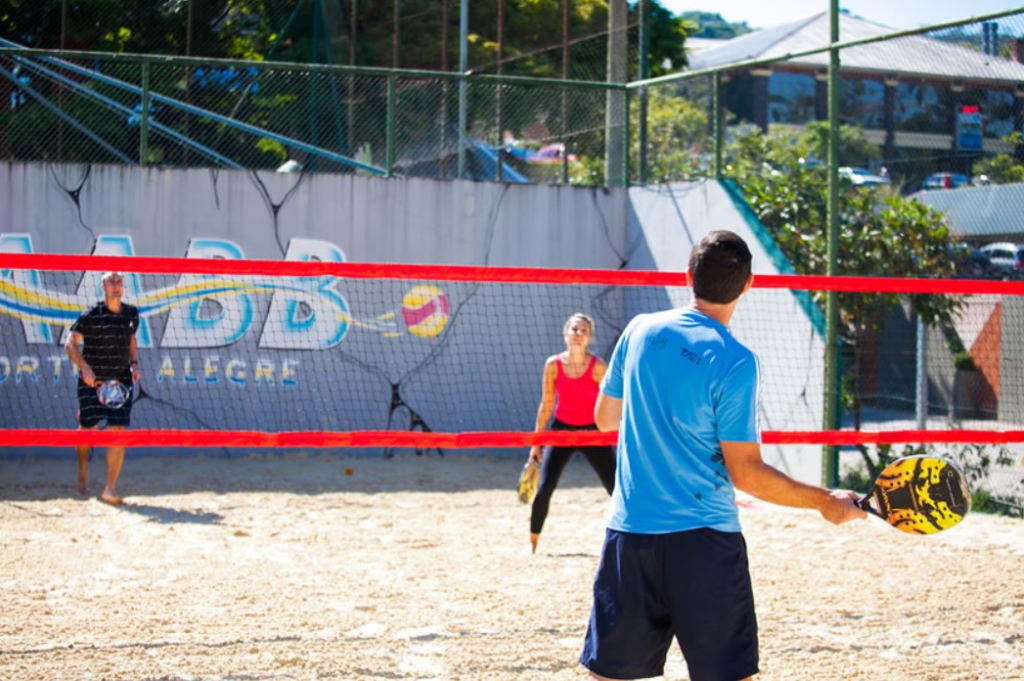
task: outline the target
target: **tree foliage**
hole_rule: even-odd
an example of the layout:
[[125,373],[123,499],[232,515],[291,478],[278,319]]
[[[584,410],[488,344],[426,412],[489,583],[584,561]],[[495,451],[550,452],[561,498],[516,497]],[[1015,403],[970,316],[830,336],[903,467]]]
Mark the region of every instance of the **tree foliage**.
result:
[[687,54],[684,47],[686,38],[690,35],[693,25],[680,17],[676,17],[656,0],[651,0],[650,5],[650,48],[649,57],[651,77],[657,77],[679,70],[688,65]]
[[[356,66],[394,67],[395,3],[359,0],[157,0],[150,2],[123,2],[119,0],[0,0],[0,36],[33,47],[52,50],[61,46],[62,12],[67,11],[64,43],[65,49],[180,55],[250,59],[273,58],[280,61],[348,64],[353,49]],[[508,74],[561,77],[563,0],[505,0],[502,55]],[[407,69],[454,70],[459,64],[459,0],[450,0],[447,21],[448,43],[443,43],[445,17],[440,0],[401,0],[398,4],[398,67]],[[589,71],[577,62],[592,61],[603,71],[609,0],[573,0],[570,6],[570,35],[575,53],[572,78],[593,79],[593,64]],[[658,0],[650,0],[650,61],[653,75],[660,75],[666,58],[678,69],[685,65],[686,22],[670,13]],[[474,0],[470,7],[469,64],[473,70],[494,70],[497,65],[497,0]],[[631,3],[629,25],[638,25],[639,3]]]
[[[808,160],[821,156],[823,139],[829,129],[818,124],[799,137],[789,132],[742,135],[730,147],[729,173],[735,178],[753,209],[799,274],[826,274],[828,270],[828,191],[827,166]],[[839,195],[838,270],[841,275],[858,276],[954,278],[960,269],[954,236],[943,214],[920,202],[882,188],[867,188],[844,184]],[[858,349],[880,332],[889,314],[901,301],[898,293],[839,293],[840,336],[848,366],[843,378],[843,405],[854,412],[859,426],[862,403],[858,388],[860,372]],[[927,325],[948,325],[962,305],[958,296],[933,295],[913,295],[910,305]],[[840,157],[864,153],[862,134],[854,129],[843,129],[841,137],[846,143]],[[869,467],[876,465],[865,448],[860,449]],[[817,293],[816,299],[823,308],[824,294]]]
[[703,11],[688,11],[681,13],[680,18],[695,25],[697,29],[691,33],[692,37],[728,40],[753,31],[746,22],[726,22],[719,13]]
[[[677,181],[694,179],[703,175],[706,168],[706,152],[708,122],[707,113],[685,98],[665,93],[663,88],[649,89],[647,121],[648,128],[647,143],[648,176],[661,181]],[[636,149],[639,143],[639,121],[640,97],[634,97],[630,104],[631,113],[630,134],[631,148]],[[631,165],[636,166],[640,159],[634,158]]]
[[[828,270],[827,237],[828,193],[827,166],[808,159],[823,158],[828,124],[814,124],[800,137],[791,133],[755,134],[738,137],[731,147],[730,171],[744,191],[748,201],[799,274],[826,274]],[[960,267],[954,236],[943,214],[915,200],[881,188],[867,188],[844,185],[839,196],[838,272],[843,275],[902,277],[955,278]],[[860,392],[861,356],[858,350],[881,331],[888,315],[900,302],[898,294],[872,293],[841,293],[837,296],[840,315],[840,337],[845,358],[841,386],[842,405],[854,414],[856,427],[860,427],[863,402]],[[911,306],[926,325],[948,326],[962,305],[957,295],[911,295]],[[859,129],[843,127],[840,163],[872,152]],[[865,446],[857,446],[870,478],[888,462],[891,448],[881,447],[872,452]],[[825,296],[817,294],[820,306]]]
[[[819,123],[808,127],[808,131],[799,137],[788,131],[738,136],[730,146],[728,173],[737,180],[758,217],[772,233],[796,270],[804,274],[824,274],[827,269],[827,177],[825,165],[808,160],[822,157],[822,146],[829,126]],[[879,189],[847,186],[840,193],[839,270],[846,275],[948,278],[956,277],[958,264],[948,253],[955,237],[942,214],[913,199]],[[874,327],[879,317],[869,310],[883,310],[894,302],[892,295],[876,294],[863,298],[846,295],[847,329]],[[930,296],[916,302],[916,308],[931,322],[946,321],[955,309],[953,300]],[[844,142],[840,160],[868,153],[862,131],[844,126],[840,136]]]
[[[1001,154],[996,156],[983,158],[973,164],[972,173],[977,177],[985,176],[992,184],[1024,183],[1024,165],[1012,154]],[[1021,134],[1017,131],[1003,139],[1017,147],[1024,145]]]

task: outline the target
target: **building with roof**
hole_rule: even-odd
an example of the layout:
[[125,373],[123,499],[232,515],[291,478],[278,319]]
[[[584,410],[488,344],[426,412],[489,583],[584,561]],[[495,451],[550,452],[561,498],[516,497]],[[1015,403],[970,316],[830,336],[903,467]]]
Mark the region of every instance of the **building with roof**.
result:
[[950,225],[964,241],[977,242],[1006,241],[1024,243],[1024,185],[1018,184],[966,187],[950,190],[928,190],[915,194],[918,200],[946,215]]
[[[932,170],[969,172],[972,161],[984,154],[1014,152],[1024,161],[1024,150],[1002,140],[1011,133],[1024,128],[1024,40],[1009,40],[1016,61],[982,52],[952,39],[941,39],[929,33],[862,45],[841,50],[841,122],[862,127],[870,140],[883,148],[883,163],[895,172],[905,171],[922,159],[932,159]],[[827,120],[828,52],[786,59],[785,57],[829,44],[830,24],[828,11],[741,36],[690,54],[690,68],[697,70],[753,60],[780,59],[772,63],[725,74],[725,106],[738,119],[753,123],[765,131],[775,125],[803,125],[814,120]],[[841,42],[878,37],[896,30],[843,12],[839,18]],[[980,135],[969,140],[962,135],[965,111],[982,120]],[[942,38],[959,38],[947,32]]]

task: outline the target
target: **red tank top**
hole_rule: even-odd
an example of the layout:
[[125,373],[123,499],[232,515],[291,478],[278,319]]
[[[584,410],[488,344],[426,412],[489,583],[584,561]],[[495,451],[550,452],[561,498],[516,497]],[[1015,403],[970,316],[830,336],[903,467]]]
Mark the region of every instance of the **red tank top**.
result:
[[567,376],[563,369],[561,358],[557,358],[557,373],[555,385],[556,399],[557,397],[555,416],[557,420],[570,425],[589,425],[594,423],[594,410],[599,391],[599,385],[593,378],[593,369],[596,362],[596,357],[592,357],[588,367],[580,377],[574,379]]

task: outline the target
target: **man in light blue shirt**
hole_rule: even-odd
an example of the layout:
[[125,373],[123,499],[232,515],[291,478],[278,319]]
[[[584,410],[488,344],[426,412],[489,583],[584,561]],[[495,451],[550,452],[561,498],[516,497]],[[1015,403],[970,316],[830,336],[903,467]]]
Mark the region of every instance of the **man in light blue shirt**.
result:
[[581,662],[595,679],[634,679],[660,676],[674,634],[688,664],[691,681],[742,681],[758,672],[757,626],[745,545],[738,519],[734,488],[780,505],[817,509],[829,521],[837,524],[866,515],[853,504],[859,495],[848,491],[832,491],[795,481],[761,461],[759,420],[760,374],[757,356],[729,334],[727,327],[741,295],[751,287],[751,254],[744,241],[730,231],[708,233],[691,251],[689,269],[694,297],[690,307],[637,316],[625,329],[612,356],[595,409],[595,421],[602,431],[619,430],[617,471],[608,530],[594,586],[594,605]]

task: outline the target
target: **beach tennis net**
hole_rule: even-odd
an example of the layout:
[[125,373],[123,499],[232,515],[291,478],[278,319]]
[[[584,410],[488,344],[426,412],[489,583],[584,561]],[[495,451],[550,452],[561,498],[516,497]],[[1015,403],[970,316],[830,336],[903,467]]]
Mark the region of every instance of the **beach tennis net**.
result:
[[[634,315],[687,304],[691,298],[684,273],[161,258],[0,254],[0,429],[4,446],[43,446],[119,442],[134,446],[187,447],[414,447],[424,449],[515,447],[537,443],[614,442],[612,433],[534,433],[545,359],[564,349],[563,324],[572,313],[582,312],[596,319],[592,351],[608,359],[620,332]],[[1024,436],[1024,283],[760,275],[733,317],[730,332],[758,353],[762,367],[762,419],[765,443],[837,444],[947,442],[1018,443]],[[78,432],[75,368],[63,348],[71,323],[100,298],[100,276],[109,269],[124,273],[125,301],[139,308],[141,323],[136,335],[140,368],[128,433]],[[820,298],[825,290],[841,291],[841,386],[825,386],[825,324]],[[826,398],[842,401],[842,423],[830,429],[822,426]]]

